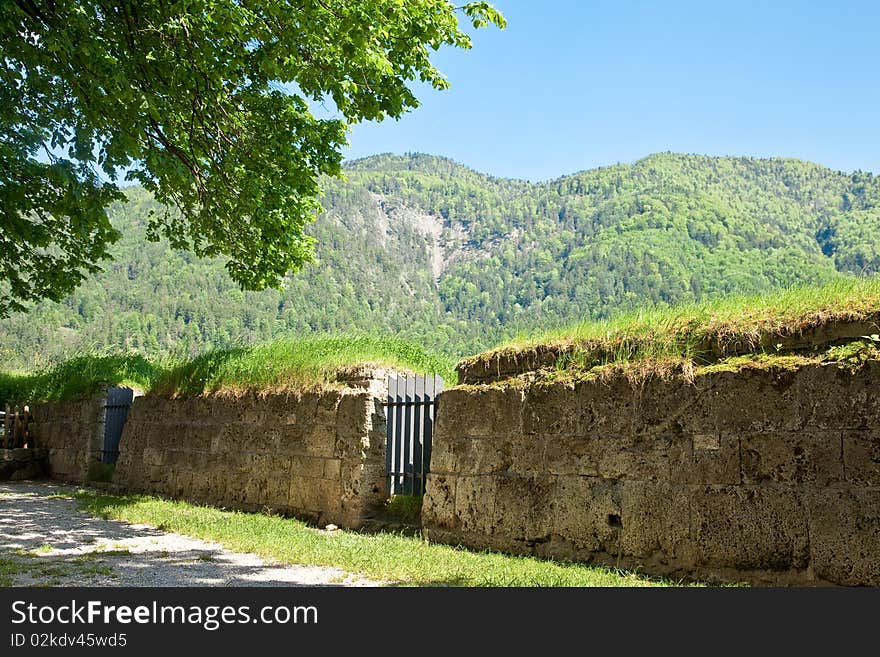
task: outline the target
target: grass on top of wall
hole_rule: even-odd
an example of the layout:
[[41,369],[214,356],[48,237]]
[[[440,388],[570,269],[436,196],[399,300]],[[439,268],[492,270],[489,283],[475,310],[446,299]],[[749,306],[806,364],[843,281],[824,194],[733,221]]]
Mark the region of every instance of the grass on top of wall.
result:
[[83,354],[41,371],[26,373],[10,373],[0,372],[0,400],[12,404],[24,404],[85,398],[96,392],[101,385],[116,385],[132,387],[147,391],[162,371],[162,366],[137,354],[119,354],[87,355]]
[[133,387],[149,393],[172,395],[197,395],[211,393],[317,388],[334,382],[336,371],[341,367],[368,364],[383,365],[419,373],[438,373],[449,385],[456,381],[453,361],[432,355],[417,345],[393,338],[362,336],[327,336],[297,339],[287,338],[260,345],[211,351],[188,361],[155,362],[134,354],[79,355],[45,370],[28,373],[0,373],[0,402],[23,404],[86,398],[103,385],[121,385]]
[[229,550],[254,553],[279,562],[334,567],[394,585],[444,586],[670,586],[678,583],[607,568],[513,556],[491,552],[478,552],[429,542],[421,538],[392,533],[365,534],[341,530],[330,532],[315,529],[298,520],[256,513],[245,513],[139,495],[117,496],[82,490],[75,493],[80,509],[101,517],[151,525],[157,528],[219,543]]
[[880,277],[847,277],[826,285],[797,287],[755,295],[733,295],[696,303],[644,308],[603,320],[587,321],[514,340],[462,362],[485,361],[497,355],[509,354],[514,357],[542,346],[556,347],[567,355],[565,366],[574,364],[585,368],[612,363],[672,359],[687,359],[699,365],[705,355],[700,350],[711,343],[721,351],[730,346],[753,345],[757,354],[762,338],[769,336],[787,336],[836,321],[854,321],[877,317],[880,312]]
[[455,382],[454,362],[429,353],[418,345],[394,338],[365,336],[329,336],[298,339],[287,338],[253,346],[213,351],[169,369],[155,381],[152,392],[168,395],[197,395],[205,393],[233,392],[290,389],[321,386],[335,381],[335,374],[342,367],[366,364],[385,366],[421,373],[437,373],[448,382]]

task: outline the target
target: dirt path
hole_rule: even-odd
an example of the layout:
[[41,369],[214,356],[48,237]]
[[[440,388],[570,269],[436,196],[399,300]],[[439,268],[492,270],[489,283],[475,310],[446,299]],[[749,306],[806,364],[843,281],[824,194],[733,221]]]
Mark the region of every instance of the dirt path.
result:
[[158,530],[152,527],[96,518],[78,510],[75,500],[64,496],[71,492],[70,488],[48,483],[22,482],[1,482],[0,487],[0,585],[91,586],[369,586],[381,583],[363,579],[333,568],[272,563],[254,554],[238,553],[224,549],[221,545]]

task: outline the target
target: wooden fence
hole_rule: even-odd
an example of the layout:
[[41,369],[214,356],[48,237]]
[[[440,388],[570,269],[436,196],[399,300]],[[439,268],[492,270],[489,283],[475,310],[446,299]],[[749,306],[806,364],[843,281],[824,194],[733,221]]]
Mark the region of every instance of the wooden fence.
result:
[[0,411],[2,418],[0,444],[3,448],[9,449],[30,446],[30,425],[32,417],[28,406],[25,406],[20,410],[18,406],[12,408],[7,404],[4,411]]

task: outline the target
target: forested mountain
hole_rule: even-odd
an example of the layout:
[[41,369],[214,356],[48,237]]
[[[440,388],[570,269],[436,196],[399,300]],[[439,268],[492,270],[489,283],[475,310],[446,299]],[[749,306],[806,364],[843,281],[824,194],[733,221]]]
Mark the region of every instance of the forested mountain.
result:
[[488,177],[440,157],[381,155],[349,163],[346,181],[326,180],[325,210],[309,231],[317,238],[316,262],[289,279],[286,290],[243,294],[229,279],[220,260],[208,261],[145,239],[144,220],[153,200],[141,188],[128,189],[129,203],[113,208],[113,222],[125,235],[113,250],[117,259],[62,304],[46,303],[0,323],[0,354],[9,366],[32,367],[76,351],[120,347],[155,355],[180,354],[289,334],[336,331],[389,332],[455,355],[475,352],[509,335],[545,326],[595,318],[643,304],[694,300],[735,291],[754,292],[796,283],[821,283],[845,273],[873,273],[880,270],[880,179],[867,173],[846,174],[794,159],[719,158],[658,153],[632,164],[603,167],[540,184]]

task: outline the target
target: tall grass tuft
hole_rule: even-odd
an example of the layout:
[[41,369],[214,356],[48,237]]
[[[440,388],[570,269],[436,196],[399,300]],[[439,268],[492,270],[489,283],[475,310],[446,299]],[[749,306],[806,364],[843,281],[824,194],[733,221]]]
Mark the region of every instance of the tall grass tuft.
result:
[[149,391],[157,377],[163,370],[163,366],[136,354],[109,353],[100,355],[78,355],[57,365],[39,371],[27,373],[0,373],[0,400],[11,404],[32,403],[82,398],[92,395],[102,385],[122,385]]
[[432,354],[415,344],[394,338],[359,335],[303,338],[286,338],[263,344],[209,352],[168,370],[155,383],[153,391],[160,394],[194,395],[227,391],[233,392],[322,386],[334,382],[335,374],[340,367],[367,364],[383,365],[422,373],[438,373],[445,381],[455,383],[454,362]]
[[835,321],[859,320],[880,315],[880,277],[862,278],[850,277],[817,287],[796,287],[755,295],[733,295],[698,303],[649,307],[601,320],[586,321],[508,342],[478,357],[487,358],[498,352],[526,351],[541,345],[571,346],[566,355],[570,361],[587,366],[602,363],[671,358],[682,358],[700,362],[700,347],[713,342],[723,350],[725,344],[756,345],[764,335],[794,335],[803,330]]
[[347,336],[332,336],[282,339],[260,345],[210,351],[191,360],[155,362],[138,355],[124,354],[79,355],[53,367],[30,373],[0,373],[0,400],[13,404],[83,398],[93,393],[102,385],[126,385],[152,393],[183,396],[210,393],[315,388],[334,383],[337,370],[343,367],[370,364],[423,373],[438,373],[449,385],[455,382],[454,362],[432,354],[415,344],[394,338],[359,335]]

